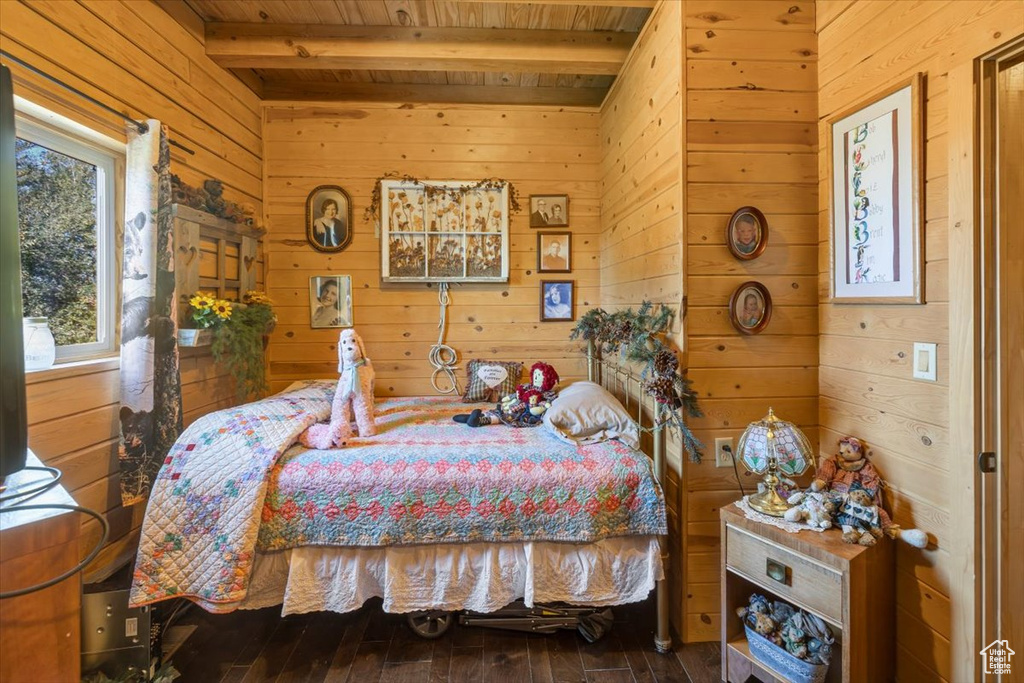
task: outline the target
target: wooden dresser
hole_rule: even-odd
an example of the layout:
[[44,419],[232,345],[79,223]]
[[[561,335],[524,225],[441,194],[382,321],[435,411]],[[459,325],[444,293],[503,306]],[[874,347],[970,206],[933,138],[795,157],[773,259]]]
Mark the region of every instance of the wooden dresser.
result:
[[725,681],[743,683],[751,676],[768,683],[786,680],[751,657],[741,621],[736,615],[736,608],[747,605],[750,593],[760,593],[771,599],[781,599],[823,618],[832,628],[836,641],[828,678],[830,682],[889,681],[894,679],[894,541],[883,537],[873,548],[843,543],[838,528],[820,533],[808,530],[795,534],[748,519],[733,503],[720,509],[722,547],[722,674]]
[[[37,683],[42,681],[76,683],[80,680],[80,634],[81,572],[53,586],[22,596],[0,600],[0,679],[5,683]],[[30,586],[61,574],[79,562],[79,537],[82,516],[66,510],[32,510],[0,514],[0,590],[8,591]],[[75,505],[74,501],[61,485],[25,503],[29,505],[54,504]],[[45,473],[24,471],[11,475],[9,483],[33,481],[45,478]],[[38,459],[30,452],[28,465],[40,465]]]

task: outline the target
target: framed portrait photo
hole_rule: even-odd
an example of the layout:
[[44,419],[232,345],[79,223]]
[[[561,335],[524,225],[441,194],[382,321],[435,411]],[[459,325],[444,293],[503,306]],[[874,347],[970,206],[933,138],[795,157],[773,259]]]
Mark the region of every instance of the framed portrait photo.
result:
[[569,195],[530,195],[530,228],[542,228],[551,226],[560,227],[568,226]]
[[312,328],[338,328],[349,327],[353,326],[351,277],[347,275],[325,275],[310,277],[309,290],[310,312],[310,323]]
[[571,273],[571,244],[572,234],[568,232],[551,233],[538,233],[537,237],[538,245],[538,273]]
[[311,191],[306,200],[306,224],[307,240],[312,247],[318,251],[331,253],[343,250],[350,244],[352,237],[352,208],[348,193],[339,186],[321,185]]
[[540,321],[575,321],[574,302],[574,281],[550,281],[546,280],[541,282],[540,303]]
[[923,116],[921,74],[917,74],[886,91],[877,94],[828,119],[831,226],[831,299],[833,303],[923,303],[923,264],[921,242],[923,219]]
[[729,303],[730,319],[734,327],[742,334],[753,335],[762,332],[767,326],[770,320],[772,311],[772,303],[770,293],[764,285],[756,281],[747,281],[738,286],[732,295]]
[[767,246],[768,236],[768,223],[763,213],[754,206],[745,206],[735,211],[729,221],[727,231],[727,244],[732,255],[739,260],[752,260],[761,255]]

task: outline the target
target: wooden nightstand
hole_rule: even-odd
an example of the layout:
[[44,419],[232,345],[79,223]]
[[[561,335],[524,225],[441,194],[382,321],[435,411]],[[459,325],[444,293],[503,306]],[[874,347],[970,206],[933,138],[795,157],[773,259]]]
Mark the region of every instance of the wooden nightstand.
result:
[[894,541],[883,537],[874,547],[844,544],[837,528],[820,533],[808,530],[795,534],[748,519],[733,503],[721,508],[722,570],[722,680],[742,683],[751,676],[770,683],[786,680],[753,659],[749,652],[742,624],[735,612],[737,607],[745,606],[751,593],[758,592],[772,599],[778,598],[819,616],[829,623],[837,639],[827,681],[891,681],[894,676]]

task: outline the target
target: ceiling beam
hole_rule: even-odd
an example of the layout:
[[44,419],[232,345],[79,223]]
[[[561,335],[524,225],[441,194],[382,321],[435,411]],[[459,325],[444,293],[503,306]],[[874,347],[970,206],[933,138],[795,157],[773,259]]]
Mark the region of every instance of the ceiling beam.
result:
[[597,107],[603,100],[608,88],[533,87],[412,84],[387,84],[365,83],[313,82],[292,80],[264,82],[264,101],[336,102],[340,101],[422,103],[445,103]]
[[455,0],[461,3],[474,2],[472,3],[484,2],[496,4],[533,4],[612,7],[654,8],[660,0]]
[[206,28],[206,53],[212,59],[225,68],[459,71],[616,75],[623,64],[637,35],[631,32],[508,29],[270,24],[207,23]]

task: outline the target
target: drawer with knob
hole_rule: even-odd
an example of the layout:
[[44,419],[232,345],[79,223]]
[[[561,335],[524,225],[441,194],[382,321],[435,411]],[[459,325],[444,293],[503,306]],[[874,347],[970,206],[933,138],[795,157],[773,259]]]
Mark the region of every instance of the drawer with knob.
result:
[[726,561],[727,567],[774,592],[784,599],[820,615],[838,624],[842,624],[843,584],[843,574],[804,555],[768,542],[760,537],[730,525],[727,529],[726,547],[727,551]]

